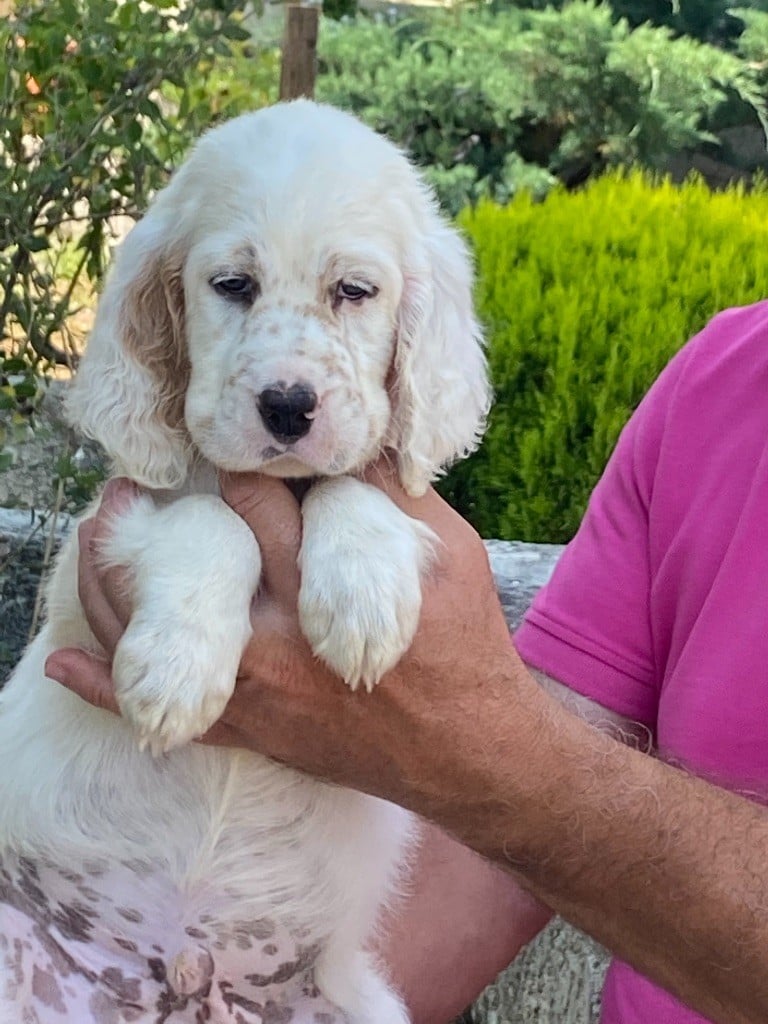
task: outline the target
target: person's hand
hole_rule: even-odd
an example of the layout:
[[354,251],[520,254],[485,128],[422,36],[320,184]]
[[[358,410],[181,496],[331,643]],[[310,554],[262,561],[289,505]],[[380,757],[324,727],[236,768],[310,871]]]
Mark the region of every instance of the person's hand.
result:
[[[296,608],[300,580],[295,568],[300,542],[298,508],[294,508],[295,535],[285,528],[286,518],[279,516],[285,535],[274,536],[278,483],[245,477],[231,478],[223,492],[232,506],[251,526],[264,547],[266,585],[252,615],[253,637],[242,658],[237,691],[215,731],[217,740],[239,742],[317,775],[407,804],[411,785],[438,789],[443,796],[450,786],[451,762],[464,724],[476,718],[478,699],[504,703],[509,714],[510,696],[506,680],[500,685],[500,667],[515,657],[482,542],[473,530],[432,490],[421,499],[411,499],[402,491],[391,463],[381,460],[366,473],[367,481],[381,488],[404,512],[426,521],[442,540],[435,567],[424,583],[424,601],[417,637],[402,660],[370,694],[350,692],[341,681],[319,663],[300,634]],[[266,501],[262,497],[268,487],[272,492]]]
[[[314,658],[299,630],[296,608],[300,581],[297,566],[301,529],[300,507],[287,487],[278,480],[253,475],[222,480],[224,496],[254,529],[262,549],[263,579],[252,613],[253,637],[242,659],[237,687],[222,718],[201,741],[256,749],[317,774],[409,804],[409,786],[434,792],[437,779],[457,793],[462,784],[457,767],[436,774],[430,770],[431,753],[456,751],[461,723],[472,723],[490,678],[494,644],[504,660],[513,654],[490,576],[484,549],[474,532],[434,492],[415,502],[405,495],[385,460],[368,472],[368,480],[385,491],[404,511],[427,521],[443,540],[437,563],[425,586],[421,629],[404,660],[372,693],[352,693]],[[523,894],[507,875],[446,836],[439,828],[422,823],[408,900],[399,903],[378,934],[378,953],[388,965],[416,1021],[430,1021],[454,1017],[541,926],[549,914]],[[97,514],[80,526],[79,592],[92,629],[107,655],[103,660],[75,650],[59,651],[49,661],[49,672],[91,702],[117,712],[108,663],[131,614],[129,575],[116,569],[104,574],[99,565],[98,548],[112,517],[129,503],[136,491],[126,480],[109,483]],[[461,683],[468,663],[472,669],[472,684]],[[504,696],[507,712],[515,705]]]
[[[383,679],[372,694],[353,693],[315,658],[300,632],[296,608],[300,581],[297,563],[301,539],[300,506],[283,482],[249,473],[222,480],[222,495],[255,531],[263,553],[263,581],[252,610],[253,635],[242,658],[236,691],[218,724],[203,738],[206,742],[247,747],[321,777],[409,804],[412,789],[444,799],[461,782],[459,765],[466,761],[461,742],[477,742],[478,730],[463,728],[479,714],[508,713],[515,700],[510,691],[509,668],[515,657],[493,583],[485,550],[477,534],[432,490],[420,499],[409,498],[401,489],[391,466],[384,458],[368,470],[366,480],[380,488],[407,514],[425,520],[443,541],[435,566],[424,583],[424,603],[417,637],[400,664]],[[93,553],[116,503],[131,499],[127,490],[116,484],[107,493],[96,518],[81,526],[80,596],[94,632],[110,657],[128,616],[125,580],[102,574]],[[96,705],[117,710],[107,662],[72,650],[57,652],[48,662],[48,673]]]

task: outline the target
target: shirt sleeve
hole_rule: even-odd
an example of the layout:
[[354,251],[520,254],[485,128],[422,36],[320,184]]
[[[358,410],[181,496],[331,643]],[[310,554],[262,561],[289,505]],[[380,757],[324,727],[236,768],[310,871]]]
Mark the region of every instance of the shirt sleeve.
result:
[[649,518],[659,457],[670,407],[688,356],[688,346],[674,358],[645,397],[623,431],[607,467],[592,496],[579,531],[564,552],[549,583],[539,593],[515,636],[515,645],[524,661],[579,693],[624,716],[653,727],[656,719],[659,685],[653,653],[650,600]]

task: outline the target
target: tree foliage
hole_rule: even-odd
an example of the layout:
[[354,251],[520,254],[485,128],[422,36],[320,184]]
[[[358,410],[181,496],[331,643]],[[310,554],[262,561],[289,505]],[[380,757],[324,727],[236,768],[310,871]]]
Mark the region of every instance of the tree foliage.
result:
[[505,8],[497,13],[475,8],[388,23],[361,19],[350,25],[325,24],[321,38],[319,96],[351,110],[402,145],[429,174],[447,208],[454,210],[485,195],[503,202],[522,188],[542,196],[557,179],[573,185],[610,167],[636,162],[655,169],[673,152],[710,138],[706,125],[728,92],[738,95],[754,108],[762,110],[763,96],[754,67],[735,55],[686,37],[675,38],[671,30],[646,24],[632,29],[626,20],[616,21],[611,6],[576,0],[558,9]]
[[[741,32],[739,20],[729,0],[611,0],[611,6],[618,17],[626,17],[630,24],[634,26],[646,23],[670,28],[676,35],[685,35],[723,47],[731,47]],[[767,0],[746,0],[745,6],[756,12],[768,10]]]
[[[727,48],[733,44],[741,32],[741,26],[736,12],[728,0],[608,0],[613,16],[617,20],[624,18],[633,28],[646,24],[670,29],[676,36],[687,35],[700,41]],[[488,7],[495,11],[505,10],[511,7],[539,9],[550,8],[559,10],[571,0],[489,0]],[[768,11],[768,0],[745,0],[744,7],[757,12]]]
[[[0,447],[26,426],[26,415],[38,391],[39,372],[48,364],[69,363],[74,355],[69,343],[73,318],[102,274],[111,231],[121,217],[134,218],[197,133],[250,90],[249,106],[269,99],[254,73],[236,88],[219,69],[234,47],[245,47],[249,38],[241,23],[237,0],[216,0],[180,6],[168,0],[126,0],[118,5],[109,0],[30,0],[0,25],[0,415]],[[262,66],[262,84],[269,81],[269,68],[253,61],[254,71]]]

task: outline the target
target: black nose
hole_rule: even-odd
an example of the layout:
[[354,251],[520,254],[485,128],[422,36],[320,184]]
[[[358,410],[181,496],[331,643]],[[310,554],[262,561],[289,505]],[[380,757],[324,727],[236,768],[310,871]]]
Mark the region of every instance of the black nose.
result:
[[312,389],[304,385],[297,384],[290,387],[268,387],[261,392],[257,400],[259,412],[266,427],[275,438],[282,443],[293,443],[308,433],[311,427],[312,419],[310,415],[316,407],[317,397]]

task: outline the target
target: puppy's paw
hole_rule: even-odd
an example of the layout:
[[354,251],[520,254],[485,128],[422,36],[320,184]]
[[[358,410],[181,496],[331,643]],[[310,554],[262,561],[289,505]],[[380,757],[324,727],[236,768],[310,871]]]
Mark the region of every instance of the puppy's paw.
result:
[[320,586],[302,585],[299,601],[299,613],[302,630],[316,654],[338,673],[354,691],[362,683],[369,692],[383,675],[395,665],[411,644],[418,622],[421,606],[421,594],[418,573],[404,567],[398,580],[390,570],[374,583],[347,578],[340,567],[330,571]]
[[148,498],[136,503],[118,519],[101,555],[105,565],[128,567],[133,615],[117,647],[113,663],[116,695],[122,714],[136,729],[140,744],[158,754],[202,735],[219,719],[233,691],[239,659],[250,634],[250,602],[258,583],[261,565],[259,548],[248,526],[218,499],[208,495],[187,496],[159,509]]
[[339,674],[354,691],[361,683],[369,691],[409,648],[417,627],[421,608],[421,576],[432,555],[436,537],[425,525],[403,514],[385,495],[368,485],[349,478],[327,480],[313,488],[304,503],[304,540],[301,556],[302,581],[299,597],[300,627],[317,655]]
[[148,748],[156,756],[201,736],[219,719],[234,689],[240,648],[236,644],[216,642],[199,623],[166,613],[160,621],[137,614],[132,619],[116,650],[113,665],[116,694],[122,715],[131,723],[136,732],[140,748]]

